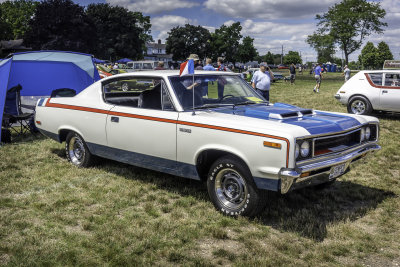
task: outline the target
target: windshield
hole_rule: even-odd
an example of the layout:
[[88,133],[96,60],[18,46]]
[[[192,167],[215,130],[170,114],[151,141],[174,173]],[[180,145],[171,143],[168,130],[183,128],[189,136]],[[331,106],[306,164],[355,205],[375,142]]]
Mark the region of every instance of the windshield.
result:
[[262,102],[266,102],[264,98],[255,92],[255,90],[246,82],[238,76],[226,75],[198,75],[194,77],[194,85],[192,76],[183,76],[181,77],[177,76],[169,78],[176,95],[184,109],[187,110],[192,109],[193,105],[193,93],[192,88],[194,87],[195,108],[217,107],[220,106],[232,105],[253,104]]

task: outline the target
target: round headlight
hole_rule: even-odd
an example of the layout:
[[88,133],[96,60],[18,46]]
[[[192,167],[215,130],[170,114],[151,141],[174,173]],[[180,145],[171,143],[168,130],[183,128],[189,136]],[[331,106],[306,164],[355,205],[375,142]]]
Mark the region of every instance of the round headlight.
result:
[[299,144],[296,143],[295,150],[295,158],[297,159],[299,155],[300,151],[300,147]]
[[365,129],[363,128],[361,128],[360,139],[362,143],[365,139]]
[[365,130],[365,139],[368,140],[370,139],[371,135],[371,131],[370,127],[366,127]]
[[307,157],[309,155],[310,151],[310,145],[308,141],[304,141],[301,145],[300,149],[300,153],[302,157]]

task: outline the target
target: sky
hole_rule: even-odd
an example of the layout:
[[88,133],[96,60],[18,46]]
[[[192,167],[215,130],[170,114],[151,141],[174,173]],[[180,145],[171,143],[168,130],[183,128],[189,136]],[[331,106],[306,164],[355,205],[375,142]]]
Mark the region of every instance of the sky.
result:
[[[306,38],[316,30],[315,15],[327,12],[329,7],[341,1],[335,0],[303,0],[299,1],[287,0],[158,0],[73,0],[81,5],[87,5],[91,3],[107,3],[122,6],[132,11],[139,11],[151,18],[151,33],[155,41],[161,39],[164,43],[170,29],[177,26],[182,26],[187,23],[204,27],[212,32],[223,24],[228,25],[238,21],[242,24],[242,36],[249,36],[254,39],[254,44],[260,55],[264,55],[269,51],[275,54],[280,54],[283,46],[284,54],[290,51],[297,51],[301,54],[303,61],[316,61],[316,52],[305,42]],[[381,41],[385,41],[389,46],[395,58],[400,60],[400,0],[380,0],[381,5],[386,11],[385,21],[388,25],[382,35],[370,35],[364,42],[363,47],[368,40],[376,45]],[[357,60],[360,50],[350,55],[350,61]],[[336,56],[342,58],[341,51],[337,51]]]

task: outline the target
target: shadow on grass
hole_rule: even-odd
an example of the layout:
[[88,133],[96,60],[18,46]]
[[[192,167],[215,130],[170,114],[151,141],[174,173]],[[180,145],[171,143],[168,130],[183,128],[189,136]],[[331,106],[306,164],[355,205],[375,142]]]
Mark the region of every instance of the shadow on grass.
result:
[[377,117],[379,119],[397,120],[400,120],[400,112],[393,112],[379,111],[375,111],[370,115]]
[[393,192],[383,190],[369,187],[349,182],[337,181],[334,185],[323,190],[318,190],[312,187],[306,188],[291,192],[285,195],[280,195],[277,193],[272,193],[269,198],[269,204],[259,218],[264,224],[280,230],[287,231],[296,232],[302,236],[322,242],[327,235],[327,226],[338,222],[353,221],[362,217],[370,210],[375,208],[383,201],[387,198],[396,196]]
[[[262,223],[279,230],[298,233],[299,235],[319,241],[323,241],[327,234],[327,226],[338,222],[353,221],[362,217],[370,210],[376,208],[383,200],[396,196],[393,192],[383,190],[369,187],[349,182],[337,181],[333,185],[323,190],[318,190],[312,187],[302,189],[283,195],[273,192],[269,194],[267,206],[263,213],[258,216],[257,220]],[[188,179],[158,172],[110,160],[100,159],[94,167],[117,175],[155,185],[158,189],[165,190],[184,196],[191,196],[197,199],[205,201],[209,201],[206,184],[200,181]],[[53,149],[52,152],[60,157],[65,158],[65,153],[63,149]]]
[[39,133],[31,133],[31,132],[18,135],[18,134],[13,131],[11,133],[11,143],[5,143],[8,144],[16,144],[27,143],[46,139],[47,137],[38,132]]

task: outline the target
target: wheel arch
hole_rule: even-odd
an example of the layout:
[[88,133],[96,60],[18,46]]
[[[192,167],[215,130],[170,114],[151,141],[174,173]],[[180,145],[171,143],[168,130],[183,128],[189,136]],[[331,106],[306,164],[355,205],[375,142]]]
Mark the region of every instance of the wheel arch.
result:
[[67,137],[69,133],[70,132],[74,132],[78,134],[84,139],[82,133],[74,128],[66,126],[65,126],[58,128],[58,138],[60,143],[65,142]]
[[353,98],[358,97],[362,97],[366,99],[369,103],[373,110],[375,110],[375,108],[372,104],[372,103],[369,98],[365,95],[358,93],[356,94],[351,95],[348,99],[348,101],[347,105],[351,105],[350,104]]
[[248,170],[251,175],[251,172],[248,163],[245,161],[243,156],[239,155],[237,154],[240,154],[229,150],[218,148],[207,148],[202,150],[197,153],[195,162],[196,168],[200,178],[203,182],[207,180],[207,175],[210,169],[212,164],[218,159],[222,157],[229,156],[230,156],[238,160],[242,163],[244,167],[248,169]]

